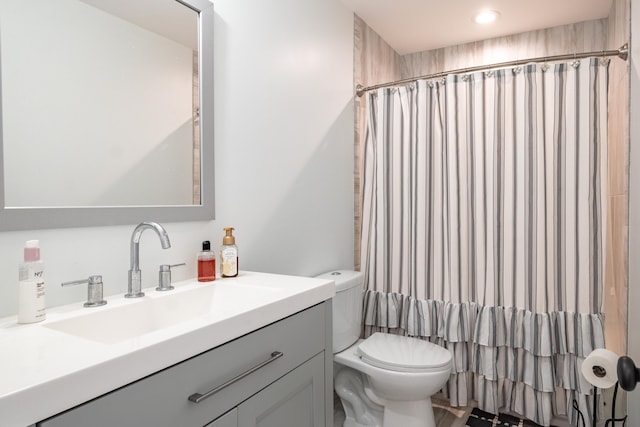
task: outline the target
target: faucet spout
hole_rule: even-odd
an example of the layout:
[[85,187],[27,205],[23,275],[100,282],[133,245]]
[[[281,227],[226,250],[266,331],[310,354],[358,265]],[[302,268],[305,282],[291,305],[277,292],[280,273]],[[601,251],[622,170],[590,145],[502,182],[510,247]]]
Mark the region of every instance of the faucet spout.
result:
[[141,272],[139,268],[139,244],[141,236],[144,230],[149,229],[155,231],[159,238],[163,249],[167,249],[171,247],[170,241],[167,231],[160,224],[153,222],[143,222],[136,226],[131,236],[130,249],[130,268],[128,276],[128,293],[124,295],[127,298],[135,298],[144,296],[144,292],[141,291]]

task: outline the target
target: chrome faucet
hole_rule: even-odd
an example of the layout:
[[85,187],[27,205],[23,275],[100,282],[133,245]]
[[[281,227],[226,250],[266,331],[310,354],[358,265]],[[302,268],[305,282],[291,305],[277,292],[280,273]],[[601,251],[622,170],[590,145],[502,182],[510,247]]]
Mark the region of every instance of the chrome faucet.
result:
[[160,224],[153,222],[141,222],[133,231],[130,244],[130,269],[128,273],[128,293],[124,295],[127,298],[136,298],[144,296],[144,292],[141,291],[141,272],[139,268],[139,244],[142,233],[145,229],[151,229],[155,231],[159,238],[163,249],[171,248],[171,246],[168,234],[164,228]]

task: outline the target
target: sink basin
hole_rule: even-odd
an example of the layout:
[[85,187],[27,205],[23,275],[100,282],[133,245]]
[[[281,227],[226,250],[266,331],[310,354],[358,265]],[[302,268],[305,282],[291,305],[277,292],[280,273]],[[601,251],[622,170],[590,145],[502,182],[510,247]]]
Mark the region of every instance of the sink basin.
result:
[[188,285],[185,289],[177,288],[173,291],[157,292],[147,288],[146,296],[137,300],[114,300],[118,305],[87,309],[82,308],[82,314],[44,324],[44,327],[89,340],[106,344],[113,344],[177,326],[184,322],[207,316],[213,319],[217,317],[223,318],[252,309],[257,305],[271,299],[276,299],[282,290],[274,287],[220,282],[220,283]]

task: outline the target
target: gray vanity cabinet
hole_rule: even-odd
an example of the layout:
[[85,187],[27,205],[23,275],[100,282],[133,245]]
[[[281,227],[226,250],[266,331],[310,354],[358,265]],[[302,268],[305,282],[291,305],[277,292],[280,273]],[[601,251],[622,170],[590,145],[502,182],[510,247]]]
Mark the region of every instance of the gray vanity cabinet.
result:
[[[111,427],[115,426],[160,427],[324,427],[330,422],[332,374],[331,345],[331,302],[327,301],[286,318],[121,388],[38,423],[37,427]],[[205,396],[197,404],[198,396]]]

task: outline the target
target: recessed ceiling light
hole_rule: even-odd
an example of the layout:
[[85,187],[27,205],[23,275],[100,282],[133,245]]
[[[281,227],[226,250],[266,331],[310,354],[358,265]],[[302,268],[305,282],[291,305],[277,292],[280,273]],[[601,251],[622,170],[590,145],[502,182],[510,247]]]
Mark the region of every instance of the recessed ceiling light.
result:
[[484,10],[486,11],[482,11],[475,15],[474,20],[476,23],[481,24],[488,24],[493,22],[496,21],[499,15],[499,12],[492,10]]

